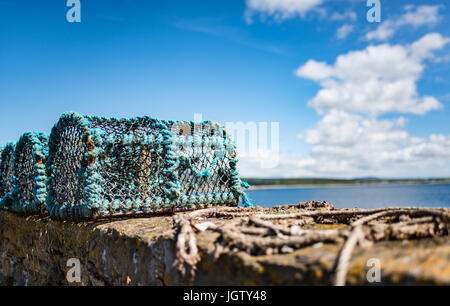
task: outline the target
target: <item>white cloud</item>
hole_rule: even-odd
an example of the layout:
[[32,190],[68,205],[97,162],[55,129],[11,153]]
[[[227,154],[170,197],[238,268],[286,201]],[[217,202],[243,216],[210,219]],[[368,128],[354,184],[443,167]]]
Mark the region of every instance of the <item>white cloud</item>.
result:
[[368,32],[366,35],[366,40],[377,40],[381,41],[386,40],[392,37],[399,28],[406,26],[411,26],[416,28],[421,26],[428,25],[435,25],[441,20],[441,16],[439,15],[440,5],[428,5],[418,6],[410,5],[405,7],[405,13],[399,17],[395,20],[388,20],[382,23],[376,30]]
[[322,87],[308,104],[324,115],[320,121],[312,128],[299,135],[299,139],[312,148],[309,155],[295,155],[283,154],[279,156],[279,164],[277,168],[260,170],[257,159],[244,158],[241,164],[243,176],[278,177],[356,177],[368,176],[393,177],[431,177],[448,176],[450,167],[450,135],[440,135],[436,134],[420,137],[413,136],[407,130],[408,121],[403,117],[379,118],[385,114],[413,113],[423,115],[442,106],[435,97],[419,95],[416,84],[425,68],[424,61],[434,59],[433,53],[449,43],[449,39],[435,33],[431,33],[408,45],[393,45],[385,44],[370,46],[363,50],[351,52],[338,56],[333,65],[313,60],[309,60],[297,70],[297,76],[315,81]]
[[418,93],[416,84],[425,68],[424,61],[435,58],[433,52],[443,48],[450,40],[437,33],[431,33],[408,45],[394,45],[384,44],[376,46],[370,46],[363,50],[350,52],[339,56],[333,65],[313,60],[308,61],[297,70],[297,76],[317,81],[322,87],[309,104],[324,115],[315,128],[308,130],[302,138],[312,147],[310,156],[299,160],[296,165],[300,173],[316,172],[317,176],[361,176],[368,175],[391,176],[417,176],[426,175],[431,176],[448,175],[445,165],[450,164],[450,136],[434,135],[427,137],[415,137],[409,134],[406,129],[407,120],[402,117],[391,119],[379,119],[380,115],[391,113],[402,113],[423,114],[442,107],[436,98],[429,96],[421,97]]
[[247,9],[246,12],[247,21],[251,23],[251,18],[255,13],[259,13],[265,16],[270,16],[279,21],[285,19],[292,18],[296,16],[300,16],[303,17],[307,13],[318,8],[325,0],[246,0]]
[[323,87],[308,104],[321,112],[332,110],[338,110],[356,112],[372,116],[388,113],[402,113],[423,114],[442,107],[441,103],[433,97],[427,96],[421,97],[418,93],[416,84],[424,69],[424,61],[433,57],[433,52],[444,47],[450,40],[436,33],[427,35],[410,45],[390,45],[386,44],[375,46],[370,46],[363,50],[350,52],[339,56],[333,65],[311,60],[297,69],[297,73],[299,77],[310,79],[319,83]]
[[324,62],[318,62],[314,60],[309,60],[306,64],[300,67],[296,72],[297,76],[317,81],[328,79],[334,75],[334,71],[333,67],[331,67]]
[[357,20],[357,16],[355,12],[351,11],[345,11],[347,12],[340,13],[336,12],[332,14],[329,18],[334,21],[344,21],[346,20],[355,21]]
[[[394,177],[448,176],[450,167],[450,135],[433,135],[416,137],[407,131],[408,120],[397,114],[409,114],[424,115],[443,106],[434,96],[420,95],[417,84],[425,70],[427,62],[438,62],[442,60],[434,54],[445,47],[450,40],[437,33],[431,33],[410,44],[389,44],[371,45],[362,50],[352,51],[341,55],[332,63],[311,59],[299,67],[296,72],[296,76],[317,82],[321,87],[308,104],[323,116],[315,126],[299,135],[303,142],[311,147],[311,151],[308,155],[280,154],[278,166],[270,169],[260,169],[260,158],[242,155],[240,167],[242,175],[249,177],[355,177],[367,176]],[[397,19],[385,20],[377,29],[366,34],[366,39],[384,41],[394,36],[397,31],[403,27],[415,28],[436,25],[441,19],[440,10],[442,6],[428,5],[419,6],[408,5]],[[277,21],[299,16],[303,17],[310,11],[320,12],[321,6],[327,0],[247,0],[247,18],[260,14],[263,18],[270,17]],[[336,33],[337,39],[344,39],[354,31],[353,22],[357,20],[356,14],[350,11],[329,15],[329,20],[342,22]],[[379,117],[386,114],[397,115],[388,119]]]
[[426,176],[430,177],[447,176],[450,163],[450,135],[431,135],[427,137],[414,137],[405,130],[408,121],[402,117],[391,119],[376,119],[341,111],[332,110],[323,117],[313,129],[307,130],[303,138],[307,144],[312,145],[312,150],[309,156],[283,154],[279,156],[279,164],[276,168],[260,170],[258,159],[241,157],[240,170],[242,175],[248,177],[360,177],[370,175],[385,177],[397,177],[402,176],[415,177]]
[[406,13],[402,15],[398,23],[401,25],[411,25],[416,27],[425,25],[430,24],[434,24],[438,23],[441,18],[439,15],[439,11],[442,7],[439,5],[429,5],[417,6],[417,7],[409,5],[405,7]]
[[394,23],[388,20],[388,21],[383,22],[376,30],[369,32],[366,35],[366,39],[369,40],[377,40],[381,41],[386,40],[394,35],[395,31],[395,27]]
[[441,49],[450,42],[450,38],[443,37],[437,33],[432,33],[425,36],[412,44],[410,49],[413,57],[420,59],[430,58],[434,58],[432,52]]
[[[299,163],[305,170],[316,171],[327,174],[337,173],[347,175],[359,176],[367,174],[374,174],[379,175],[383,173],[393,175],[401,169],[405,170],[416,165],[448,161],[450,160],[450,136],[434,135],[425,138],[413,137],[405,130],[406,120],[402,117],[389,120],[382,120],[349,113],[348,112],[332,110],[324,116],[315,128],[307,131],[305,141],[312,146],[311,156]],[[410,172],[410,176],[414,176],[414,172]]]
[[354,30],[354,26],[352,25],[344,24],[343,26],[339,27],[336,34],[337,38],[342,40],[343,39],[347,38]]
[[265,169],[261,169],[261,164],[262,160],[253,158],[255,157],[237,155],[239,156],[239,171],[242,176],[247,177],[267,177],[291,177],[312,176],[313,174],[299,165],[299,161],[303,160],[303,156],[299,155],[279,154],[279,161],[277,166],[273,168]]

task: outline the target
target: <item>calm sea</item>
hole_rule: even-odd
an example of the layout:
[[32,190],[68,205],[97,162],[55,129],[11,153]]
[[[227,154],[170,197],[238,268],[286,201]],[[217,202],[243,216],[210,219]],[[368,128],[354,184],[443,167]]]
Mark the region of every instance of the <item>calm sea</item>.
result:
[[441,207],[450,207],[450,184],[398,184],[376,185],[340,186],[312,187],[303,187],[272,189],[252,190],[247,192],[253,203],[263,207],[271,207],[276,205],[291,204],[313,200],[320,201],[327,201],[339,208],[375,208],[391,206]]

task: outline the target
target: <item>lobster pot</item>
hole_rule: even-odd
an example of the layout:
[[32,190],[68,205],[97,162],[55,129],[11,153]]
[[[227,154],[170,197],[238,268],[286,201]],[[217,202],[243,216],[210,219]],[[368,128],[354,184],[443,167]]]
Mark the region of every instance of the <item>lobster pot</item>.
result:
[[19,213],[30,214],[46,214],[46,198],[47,194],[45,164],[48,153],[48,139],[46,135],[42,133],[34,133],[30,132],[22,135],[16,145],[14,156],[14,172],[15,176],[13,180],[12,201],[8,206],[8,210]]
[[85,116],[75,113],[65,113],[53,128],[49,140],[49,157],[47,162],[48,192],[47,207],[52,218],[74,220],[134,214],[147,214],[191,209],[213,205],[237,205],[242,192],[242,183],[236,169],[237,162],[234,144],[219,125],[208,121],[196,124],[192,122],[165,121],[147,117],[128,119],[105,118]]
[[7,209],[7,207],[11,201],[11,196],[13,188],[14,170],[14,151],[15,145],[9,142],[5,147],[1,149],[0,168],[0,205],[3,209]]

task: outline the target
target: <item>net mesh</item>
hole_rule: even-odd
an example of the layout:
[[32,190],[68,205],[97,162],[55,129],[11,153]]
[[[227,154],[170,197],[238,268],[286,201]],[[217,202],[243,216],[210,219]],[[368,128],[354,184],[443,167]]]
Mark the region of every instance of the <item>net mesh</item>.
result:
[[11,193],[12,200],[7,209],[19,213],[34,214],[46,214],[45,206],[46,198],[46,186],[45,163],[48,153],[48,139],[46,135],[42,133],[34,133],[30,132],[23,135],[16,144],[14,152],[14,158],[13,173],[14,171],[13,187]]
[[55,145],[52,149],[53,161],[52,174],[50,182],[53,196],[53,201],[61,205],[67,203],[71,203],[74,205],[80,205],[85,200],[83,197],[83,180],[79,172],[82,169],[87,167],[87,162],[83,158],[87,151],[82,139],[83,132],[80,126],[75,124],[66,125],[58,134],[52,134],[53,140]]
[[14,175],[13,163],[14,161],[14,146],[11,142],[2,149],[0,163],[0,205],[5,206],[9,201],[13,186],[12,179],[13,181]]
[[3,150],[0,165],[0,204],[3,209],[19,213],[32,214],[46,214],[45,204],[47,191],[46,186],[45,162],[48,154],[48,147],[47,136],[42,133],[31,133],[24,133],[16,144],[8,144]]
[[68,113],[63,115],[52,131],[49,142],[50,151],[47,166],[49,196],[47,206],[51,216],[60,219],[89,219],[101,217],[151,213],[190,209],[214,205],[237,205],[241,196],[245,196],[242,190],[243,184],[239,177],[236,166],[235,146],[223,128],[216,124],[208,121],[196,124],[189,122],[164,121],[148,117],[121,119],[82,116],[76,113]]

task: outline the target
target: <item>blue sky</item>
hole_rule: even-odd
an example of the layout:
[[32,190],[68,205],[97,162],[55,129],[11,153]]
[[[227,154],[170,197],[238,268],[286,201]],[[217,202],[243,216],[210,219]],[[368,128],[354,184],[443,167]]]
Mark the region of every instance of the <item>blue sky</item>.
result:
[[[273,0],[191,1],[81,0],[81,23],[66,22],[66,0],[15,1],[0,0],[0,143],[17,140],[22,133],[29,131],[49,132],[61,113],[71,110],[86,114],[121,117],[148,115],[165,119],[194,120],[194,113],[201,113],[203,118],[222,122],[280,122],[279,161],[275,167],[265,168],[257,157],[244,153],[241,159],[241,173],[246,176],[320,176],[347,177],[377,176],[390,177],[450,177],[450,42],[449,9],[444,1],[381,1],[382,23],[369,23],[366,19],[366,0]],[[342,65],[335,61],[342,58]]]

